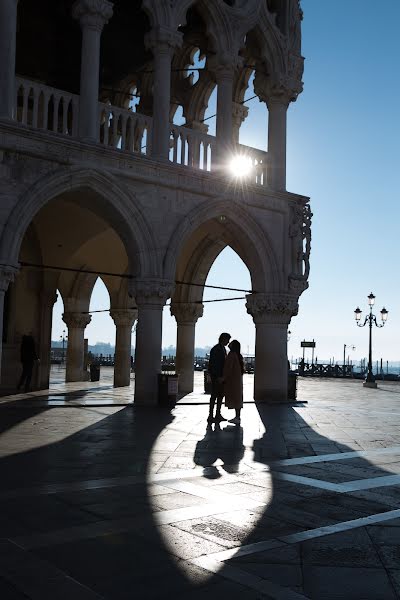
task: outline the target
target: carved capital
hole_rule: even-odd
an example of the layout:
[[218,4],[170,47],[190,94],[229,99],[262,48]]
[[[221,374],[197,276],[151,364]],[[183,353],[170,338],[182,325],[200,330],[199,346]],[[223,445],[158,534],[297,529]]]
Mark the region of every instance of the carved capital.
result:
[[178,324],[178,325],[185,324],[195,324],[199,318],[203,316],[203,312],[204,308],[203,304],[191,303],[175,303],[171,304],[170,311],[172,316],[174,316]]
[[298,313],[298,298],[294,295],[282,293],[259,293],[255,294],[250,294],[246,296],[246,307],[247,311],[253,318],[255,324],[263,323],[275,325],[285,325],[289,324],[292,317]]
[[6,292],[9,286],[9,284],[13,282],[16,274],[18,273],[18,268],[8,265],[0,265],[0,292]]
[[176,49],[181,47],[183,40],[183,34],[178,32],[177,31],[166,27],[158,26],[145,35],[145,44],[147,48],[152,50],[153,54],[158,53],[168,53],[172,56]]
[[92,316],[90,314],[78,312],[71,312],[67,313],[63,313],[62,318],[67,325],[68,329],[84,329],[91,321]]
[[210,71],[214,76],[217,83],[220,83],[225,80],[233,80],[235,74],[235,70],[243,64],[243,59],[237,55],[232,54],[229,52],[224,53],[220,53],[217,55],[211,56],[208,60],[208,67]]
[[56,292],[52,291],[43,290],[40,295],[40,300],[41,304],[47,306],[47,307],[51,307],[56,303],[58,296]]
[[173,294],[174,288],[174,283],[171,281],[160,279],[150,279],[142,280],[132,279],[129,284],[130,294],[135,298],[137,306],[152,306],[156,308],[164,306],[167,299]]
[[248,107],[241,103],[233,102],[232,105],[232,114],[233,120],[240,128],[240,126],[245,119],[246,119],[248,115],[249,109]]
[[289,290],[298,296],[300,296],[309,286],[308,281],[302,276],[300,276],[290,275],[288,280],[289,286]]
[[131,327],[137,318],[139,312],[135,309],[110,309],[110,315],[114,321],[116,327]]
[[302,90],[302,83],[290,77],[288,77],[283,74],[272,74],[268,76],[257,71],[255,76],[254,87],[255,92],[262,101],[266,102],[269,108],[275,104],[283,105],[287,107],[291,101],[295,101]]
[[79,21],[82,29],[88,28],[101,32],[104,26],[113,15],[113,3],[106,0],[76,0],[72,8],[72,17]]

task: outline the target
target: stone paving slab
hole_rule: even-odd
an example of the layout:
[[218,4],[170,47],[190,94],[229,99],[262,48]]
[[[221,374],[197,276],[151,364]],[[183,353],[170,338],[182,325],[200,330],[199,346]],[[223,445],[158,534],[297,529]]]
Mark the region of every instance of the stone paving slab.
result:
[[50,393],[0,399],[0,550],[7,559],[0,560],[0,598],[7,600],[62,598],[121,600],[133,598],[249,598],[374,600],[400,598],[400,386],[397,382],[380,383],[377,390],[363,389],[360,381],[301,379],[298,388],[299,399],[307,403],[256,406],[251,400],[251,377],[246,382],[246,399],[240,428],[223,423],[219,427],[206,425],[208,397],[202,393],[202,373],[196,374],[196,391],[171,410],[133,407],[131,389],[113,391],[111,370],[102,382],[64,385],[59,381]]

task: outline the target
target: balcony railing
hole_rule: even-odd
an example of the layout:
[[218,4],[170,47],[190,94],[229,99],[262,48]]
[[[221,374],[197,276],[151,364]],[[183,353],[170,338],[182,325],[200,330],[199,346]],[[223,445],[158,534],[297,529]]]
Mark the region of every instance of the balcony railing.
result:
[[133,112],[131,110],[117,107],[107,104],[99,103],[99,142],[104,145],[108,146],[128,152],[144,154],[149,156],[151,153],[151,140],[152,118],[148,116]]
[[169,158],[171,162],[177,164],[207,171],[211,170],[213,156],[214,158],[216,143],[216,138],[204,133],[199,132],[182,126],[171,124],[170,145],[170,153]]
[[[15,118],[17,122],[30,127],[72,137],[78,138],[79,96],[16,76],[16,103]],[[136,154],[151,156],[152,117],[106,103],[98,103],[98,143],[114,149]],[[170,124],[170,145],[169,160],[174,164],[193,169],[204,171],[212,171],[215,167],[215,161],[217,140],[213,136],[182,126]],[[262,186],[267,186],[267,164],[268,154],[260,150],[238,144],[236,148],[237,154],[245,157],[251,166],[246,182]]]
[[265,186],[267,185],[267,173],[268,153],[264,151],[240,144],[237,144],[237,154],[244,157],[249,160],[251,167],[248,178],[250,182],[258,185]]
[[32,81],[16,77],[16,106],[15,117],[17,122],[38,129],[49,131],[60,134],[76,137],[78,132],[78,124],[79,96],[66,92]]

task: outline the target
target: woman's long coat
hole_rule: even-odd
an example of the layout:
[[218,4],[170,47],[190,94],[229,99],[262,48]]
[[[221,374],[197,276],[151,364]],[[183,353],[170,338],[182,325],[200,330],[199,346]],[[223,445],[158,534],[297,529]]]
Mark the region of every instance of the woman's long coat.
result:
[[230,352],[225,359],[223,379],[224,379],[225,404],[227,408],[236,409],[242,408],[243,404],[243,390],[242,371],[238,355],[234,352]]

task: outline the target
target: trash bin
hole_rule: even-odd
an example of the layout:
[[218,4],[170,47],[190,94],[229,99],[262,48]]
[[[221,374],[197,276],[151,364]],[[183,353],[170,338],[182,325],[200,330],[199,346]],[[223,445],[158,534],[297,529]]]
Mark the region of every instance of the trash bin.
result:
[[291,400],[296,400],[297,398],[297,376],[295,372],[289,371],[288,374],[288,399]]
[[206,394],[210,394],[211,396],[212,390],[212,384],[210,375],[206,369],[204,372],[204,393]]
[[176,403],[178,392],[178,382],[179,378],[178,374],[174,373],[162,373],[158,375],[158,401],[159,405],[164,406],[170,406]]
[[99,381],[100,377],[100,365],[96,364],[91,364],[90,367],[90,381],[94,382],[95,381]]

